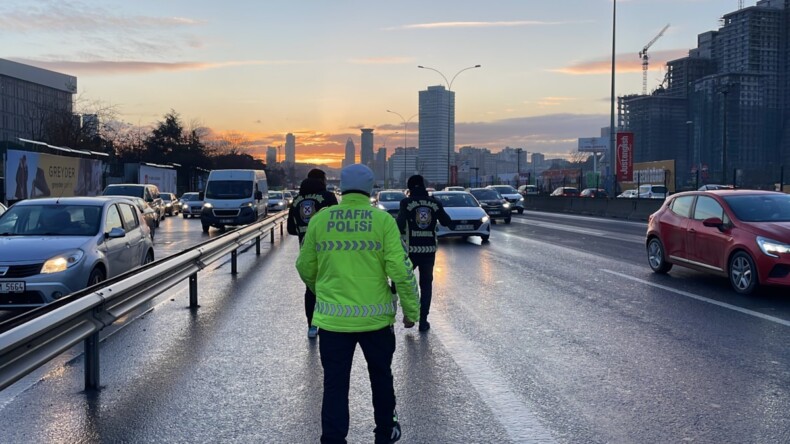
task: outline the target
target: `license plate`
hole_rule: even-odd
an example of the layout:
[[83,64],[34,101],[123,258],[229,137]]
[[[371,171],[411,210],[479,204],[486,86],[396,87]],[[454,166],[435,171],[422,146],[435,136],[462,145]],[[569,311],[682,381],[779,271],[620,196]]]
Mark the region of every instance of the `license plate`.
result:
[[234,220],[232,219],[222,219],[221,218],[220,223],[226,224],[230,224],[234,223]]
[[473,225],[469,224],[463,224],[461,225],[456,225],[455,230],[463,231],[466,230],[471,230],[473,229]]
[[489,211],[489,214],[492,215],[499,215],[500,213],[500,211],[496,210],[493,210]]
[[21,293],[25,292],[26,288],[26,282],[0,282],[0,293]]

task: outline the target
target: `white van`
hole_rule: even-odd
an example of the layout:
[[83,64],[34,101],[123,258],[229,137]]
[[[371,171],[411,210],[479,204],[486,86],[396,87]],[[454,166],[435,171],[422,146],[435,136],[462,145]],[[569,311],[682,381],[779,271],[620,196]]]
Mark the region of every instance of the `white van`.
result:
[[207,233],[212,226],[222,229],[226,226],[235,226],[251,223],[267,216],[268,188],[266,175],[263,170],[212,170],[206,183],[205,192],[201,193],[204,201],[201,213],[201,220],[203,232]]

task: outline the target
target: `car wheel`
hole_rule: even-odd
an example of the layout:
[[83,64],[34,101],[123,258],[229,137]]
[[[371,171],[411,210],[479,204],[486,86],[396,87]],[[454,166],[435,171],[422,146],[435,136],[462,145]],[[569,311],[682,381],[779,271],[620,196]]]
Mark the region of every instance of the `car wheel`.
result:
[[202,229],[203,233],[208,233],[210,228],[210,225],[204,224],[202,224]]
[[141,265],[145,266],[144,265],[154,262],[154,252],[151,250],[149,250],[144,259]]
[[494,224],[498,223],[496,221],[496,220],[497,219],[491,219],[491,223]]
[[664,274],[671,270],[673,264],[666,261],[664,249],[663,245],[659,239],[653,236],[648,243],[647,248],[648,261],[651,268],[655,273]]
[[757,286],[758,282],[758,277],[756,267],[752,258],[746,252],[740,251],[732,256],[729,263],[728,273],[730,282],[733,288],[737,293],[745,295],[751,294]]
[[523,214],[524,210],[523,208],[519,208],[517,211],[519,215]]
[[182,216],[185,220],[186,219],[190,216],[186,214],[182,214]]
[[95,267],[91,272],[88,279],[88,286],[95,285],[105,280],[106,278],[105,272],[101,268]]
[[511,217],[508,217],[504,219],[505,224],[510,224],[511,222]]
[[490,237],[490,235],[481,235],[482,242],[488,242]]

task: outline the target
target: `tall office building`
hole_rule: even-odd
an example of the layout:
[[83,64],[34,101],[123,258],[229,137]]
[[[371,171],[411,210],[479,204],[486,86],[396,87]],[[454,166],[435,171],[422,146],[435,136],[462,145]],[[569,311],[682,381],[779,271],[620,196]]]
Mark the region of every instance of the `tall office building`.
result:
[[419,169],[418,154],[418,149],[415,147],[410,147],[405,149],[401,147],[397,147],[394,153],[389,159],[387,170],[389,177],[403,188],[406,188],[407,178],[414,174],[425,174]]
[[346,143],[345,148],[345,158],[343,159],[342,166],[344,167],[356,163],[356,159],[355,146],[353,141],[351,137],[349,137]]
[[448,183],[449,175],[449,167],[451,163],[454,146],[455,102],[455,93],[440,86],[429,86],[426,91],[419,91],[419,155],[418,168],[428,183],[435,185]]
[[387,151],[386,147],[380,147],[375,156],[374,166],[373,169],[375,177],[376,182],[380,184],[386,184],[387,176],[386,174],[387,170]]
[[17,142],[17,138],[23,138],[49,142],[43,122],[58,120],[55,115],[61,113],[71,115],[73,108],[73,96],[77,90],[77,77],[67,75],[3,59],[0,59],[0,141]]
[[285,163],[291,164],[291,165],[295,164],[295,150],[296,152],[295,136],[291,133],[286,134],[285,153]]
[[267,146],[266,159],[266,164],[268,168],[272,168],[276,165],[277,161],[277,148],[275,147],[269,146],[268,148]]
[[363,128],[361,131],[361,140],[360,163],[374,169],[374,140],[373,129]]

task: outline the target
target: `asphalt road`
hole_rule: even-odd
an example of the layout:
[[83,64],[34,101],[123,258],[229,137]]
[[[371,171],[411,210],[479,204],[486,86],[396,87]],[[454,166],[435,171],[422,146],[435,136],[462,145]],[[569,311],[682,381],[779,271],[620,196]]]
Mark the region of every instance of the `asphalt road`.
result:
[[[436,262],[431,332],[422,333],[396,325],[397,349],[393,367],[404,443],[497,442],[618,443],[651,442],[754,443],[790,443],[790,348],[786,345],[790,324],[790,299],[783,290],[765,289],[748,298],[733,293],[725,279],[676,268],[667,275],[653,275],[646,263],[642,223],[527,212],[508,225],[496,224],[490,242],[442,240]],[[150,306],[106,332],[102,344],[102,392],[84,394],[80,347],[0,393],[0,433],[3,442],[317,442],[320,432],[321,368],[316,344],[305,338],[302,287],[292,268],[299,250],[295,237],[277,237],[273,245],[266,241],[260,259],[251,250],[239,256],[239,275],[231,277],[228,262],[216,264],[200,274],[200,309],[189,311],[186,285],[156,299]],[[373,422],[366,368],[359,352],[352,373],[350,442],[371,442]],[[199,221],[171,219],[158,234],[158,249],[183,249],[199,230]]]

